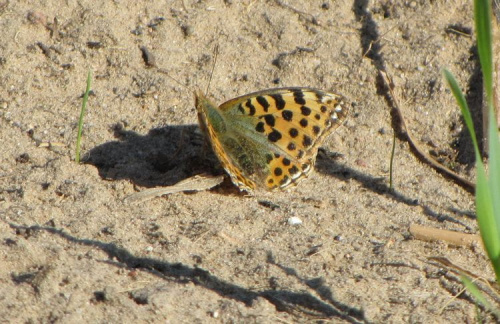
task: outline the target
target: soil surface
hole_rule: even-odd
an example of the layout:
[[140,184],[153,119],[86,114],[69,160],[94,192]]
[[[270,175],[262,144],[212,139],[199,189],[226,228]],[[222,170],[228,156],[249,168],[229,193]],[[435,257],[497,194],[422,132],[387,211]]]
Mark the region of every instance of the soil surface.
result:
[[[456,183],[442,176],[412,153],[404,136],[394,126],[393,102],[378,72],[385,71],[394,81],[396,96],[414,138],[438,161],[473,181],[473,154],[458,108],[441,76],[442,67],[450,68],[461,84],[475,113],[481,106],[481,82],[475,45],[472,1],[402,1],[260,0],[74,1],[0,1],[0,254],[0,317],[4,322],[59,323],[94,322],[240,322],[450,323],[477,322],[477,308],[467,292],[458,296],[463,286],[452,270],[431,260],[439,256],[482,277],[493,280],[493,273],[481,246],[454,246],[441,242],[427,242],[413,238],[408,231],[411,224],[477,234],[473,196]],[[269,88],[295,86],[312,87],[345,95],[352,107],[347,122],[323,143],[312,175],[290,190],[246,195],[228,181],[209,191],[178,193],[131,205],[123,199],[148,188],[172,185],[197,174],[223,175],[224,171],[206,145],[197,123],[193,90],[206,89],[212,74],[208,95],[218,104],[240,95]],[[88,71],[92,71],[92,92],[85,117],[82,142],[83,164],[74,161],[78,119]],[[395,131],[394,192],[389,191],[390,155]],[[484,310],[478,309],[483,323],[495,321]],[[298,217],[303,224],[290,225],[289,218]],[[213,73],[216,46],[218,53]]]

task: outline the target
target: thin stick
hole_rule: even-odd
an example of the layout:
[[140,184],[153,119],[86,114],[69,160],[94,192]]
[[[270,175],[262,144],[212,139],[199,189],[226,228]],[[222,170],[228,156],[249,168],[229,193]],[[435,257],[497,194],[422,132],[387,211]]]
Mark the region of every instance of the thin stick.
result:
[[390,190],[392,191],[394,190],[393,183],[393,165],[395,152],[396,138],[396,134],[394,131],[393,136],[393,138],[391,154],[390,161],[390,173],[389,177]]
[[454,180],[458,184],[468,191],[472,193],[475,191],[475,184],[468,180],[436,161],[426,153],[414,139],[408,127],[405,119],[401,110],[401,107],[398,102],[398,99],[394,91],[394,85],[388,74],[380,70],[380,74],[388,89],[393,101],[393,106],[399,120],[400,132],[404,135],[406,135],[407,140],[416,156],[428,164],[436,170]]
[[214,50],[214,61],[207,86],[205,94],[206,96],[208,93],[208,92],[212,79],[216,64],[219,50],[219,48],[217,44]]

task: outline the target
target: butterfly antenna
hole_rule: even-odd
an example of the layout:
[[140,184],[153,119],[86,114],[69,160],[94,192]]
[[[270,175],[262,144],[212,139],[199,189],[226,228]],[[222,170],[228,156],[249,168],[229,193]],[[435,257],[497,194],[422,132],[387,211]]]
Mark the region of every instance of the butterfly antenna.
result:
[[217,60],[219,49],[218,45],[216,45],[214,51],[214,61],[210,75],[208,83],[205,94],[207,94],[210,86],[213,75],[215,68],[215,67]]
[[157,71],[165,75],[170,79],[179,85],[184,88],[189,88],[188,86],[182,83],[178,80],[171,76],[169,72],[164,69],[160,68],[158,68]]

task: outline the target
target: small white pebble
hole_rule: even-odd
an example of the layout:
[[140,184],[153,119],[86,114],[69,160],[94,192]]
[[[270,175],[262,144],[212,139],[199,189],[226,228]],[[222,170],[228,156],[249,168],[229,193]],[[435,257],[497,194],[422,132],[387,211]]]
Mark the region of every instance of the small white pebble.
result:
[[289,225],[295,226],[296,225],[301,225],[303,223],[301,219],[297,217],[289,217],[287,221]]
[[147,252],[149,253],[153,251],[153,247],[151,246],[149,246],[145,248],[146,252]]

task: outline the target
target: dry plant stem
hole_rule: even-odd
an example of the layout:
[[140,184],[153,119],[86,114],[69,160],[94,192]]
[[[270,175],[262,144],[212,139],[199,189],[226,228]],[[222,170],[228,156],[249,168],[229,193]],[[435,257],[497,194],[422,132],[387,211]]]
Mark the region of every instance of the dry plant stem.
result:
[[137,193],[128,196],[123,200],[127,203],[137,203],[149,200],[153,198],[161,196],[179,192],[192,191],[202,191],[210,189],[218,185],[223,182],[224,176],[219,176],[197,175],[181,181],[176,184],[172,186],[163,187],[147,189]]
[[450,244],[458,246],[478,244],[476,245],[483,244],[479,235],[472,234],[468,234],[446,230],[438,229],[415,224],[411,224],[409,229],[410,233],[417,239],[425,241],[444,241]]
[[408,128],[399,104],[399,100],[394,91],[394,85],[391,78],[384,71],[379,71],[384,81],[385,85],[389,90],[392,98],[394,108],[398,116],[400,123],[399,128],[406,136],[411,147],[418,157],[423,161],[428,164],[439,172],[449,177],[469,192],[474,192],[475,188],[475,184],[462,177],[448,168],[437,162],[422,149],[413,138]]
[[465,275],[477,282],[480,282],[485,284],[489,290],[485,289],[484,287],[480,287],[482,291],[486,292],[489,296],[493,298],[498,302],[500,302],[500,286],[493,280],[488,280],[473,273],[453,263],[445,257],[429,257],[428,259],[437,263],[445,267],[452,272],[457,275]]

